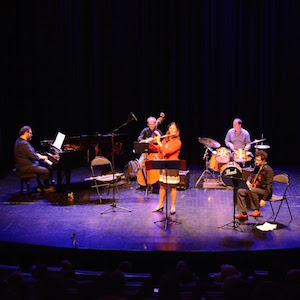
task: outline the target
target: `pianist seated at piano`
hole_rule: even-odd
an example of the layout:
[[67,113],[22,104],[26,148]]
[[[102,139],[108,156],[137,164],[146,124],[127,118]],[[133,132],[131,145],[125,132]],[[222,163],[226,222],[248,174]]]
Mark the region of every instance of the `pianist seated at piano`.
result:
[[37,191],[42,193],[43,192],[55,192],[56,188],[55,190],[53,179],[52,164],[46,155],[42,155],[36,152],[30,143],[33,135],[32,130],[30,126],[23,126],[19,132],[19,136],[15,143],[14,147],[15,167],[17,172],[24,173],[33,173],[37,175],[37,180],[38,184]]

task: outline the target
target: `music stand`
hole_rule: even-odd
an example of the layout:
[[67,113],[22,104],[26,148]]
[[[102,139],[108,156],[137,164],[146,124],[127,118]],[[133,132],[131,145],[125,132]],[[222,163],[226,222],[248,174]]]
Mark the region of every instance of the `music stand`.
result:
[[135,153],[137,154],[148,153],[152,153],[156,151],[154,151],[150,148],[149,147],[149,143],[145,142],[143,142],[139,143],[138,141],[134,141],[134,145]]
[[113,203],[110,205],[111,206],[100,213],[102,214],[111,209],[115,212],[115,208],[118,208],[126,211],[131,212],[131,210],[116,205],[115,198],[115,168],[114,155],[115,151],[114,138],[116,132],[121,128],[126,125],[130,122],[134,120],[135,118],[132,117],[131,119],[128,118],[127,122],[124,123],[110,133],[111,137],[112,149],[112,163],[113,181]]
[[181,224],[181,222],[170,220],[168,216],[168,196],[167,198],[168,193],[167,172],[167,170],[173,169],[177,169],[177,170],[181,169],[185,169],[185,166],[182,166],[185,164],[185,160],[182,161],[178,160],[149,160],[145,162],[146,166],[146,169],[160,169],[160,170],[164,169],[166,173],[166,216],[164,219],[157,221],[154,222],[155,224],[159,222],[164,222],[165,224],[165,231],[167,228],[169,223],[176,223]]
[[233,221],[219,227],[217,228],[221,228],[225,226],[230,226],[232,223],[232,227],[235,229],[238,228],[239,230],[243,232],[244,231],[240,228],[240,224],[239,222],[235,220],[235,209],[237,193],[238,189],[242,188],[243,189],[249,189],[247,185],[245,180],[242,178],[230,176],[222,175],[221,177],[226,186],[232,186],[234,191],[233,194]]

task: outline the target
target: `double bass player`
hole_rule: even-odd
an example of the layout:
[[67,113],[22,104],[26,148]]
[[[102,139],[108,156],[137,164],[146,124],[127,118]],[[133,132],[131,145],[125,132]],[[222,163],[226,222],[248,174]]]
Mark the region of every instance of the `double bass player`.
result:
[[[148,117],[147,122],[148,126],[143,129],[138,137],[137,141],[140,143],[152,143],[156,137],[155,132],[157,132],[161,135],[163,134],[162,133],[160,129],[158,129],[158,125],[162,122],[165,116],[165,115],[162,111],[159,118],[157,120],[156,118],[152,116]],[[147,173],[145,169],[145,160],[148,159],[152,159],[152,153],[149,157],[149,154],[143,153],[140,156],[139,160],[138,160],[140,168],[137,175],[137,179],[139,184],[137,188],[137,189],[141,189],[143,187],[149,188],[146,186],[150,184],[150,181],[148,184],[147,177]],[[153,181],[158,181],[158,171],[153,171],[154,175],[151,181],[153,184]]]

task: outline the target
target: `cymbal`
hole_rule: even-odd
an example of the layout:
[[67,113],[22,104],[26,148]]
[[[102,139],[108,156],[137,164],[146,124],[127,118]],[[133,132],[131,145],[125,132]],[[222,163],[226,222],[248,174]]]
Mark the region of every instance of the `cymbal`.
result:
[[265,138],[263,139],[258,140],[256,139],[250,143],[248,144],[252,144],[261,142],[267,139]]
[[270,147],[270,146],[265,144],[262,144],[254,146],[255,148],[263,150],[261,149],[269,149]]
[[216,141],[212,139],[208,138],[200,138],[199,136],[198,141],[201,143],[206,146],[213,148],[219,148],[221,146],[220,143],[219,143]]

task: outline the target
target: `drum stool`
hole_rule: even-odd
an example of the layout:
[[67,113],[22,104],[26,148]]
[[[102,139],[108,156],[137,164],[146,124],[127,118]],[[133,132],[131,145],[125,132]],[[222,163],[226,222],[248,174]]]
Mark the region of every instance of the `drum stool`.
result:
[[37,178],[37,175],[33,173],[24,173],[20,172],[15,169],[14,168],[14,172],[20,180],[20,193],[23,194],[24,192],[23,184],[26,183],[27,189],[27,193],[29,196],[30,192],[30,180],[34,178]]

